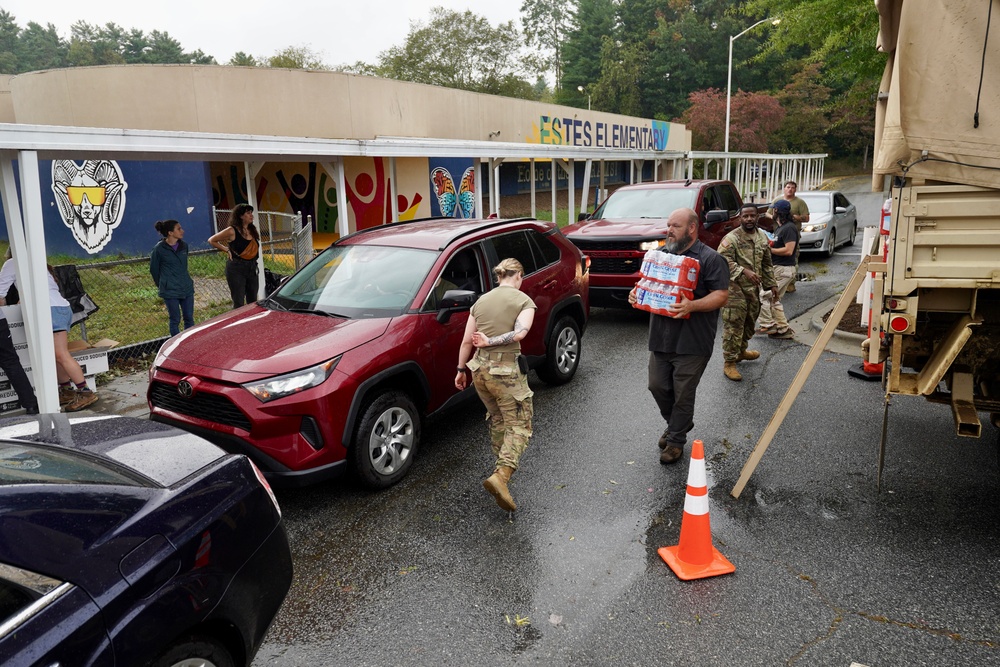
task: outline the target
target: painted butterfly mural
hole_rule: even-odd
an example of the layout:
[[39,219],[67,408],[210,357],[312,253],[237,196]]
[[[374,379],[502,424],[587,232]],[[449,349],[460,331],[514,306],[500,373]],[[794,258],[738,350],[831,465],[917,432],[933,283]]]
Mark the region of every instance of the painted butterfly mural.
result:
[[446,167],[438,166],[433,169],[430,174],[431,185],[438,202],[441,215],[446,217],[471,218],[475,216],[475,176],[474,167],[469,167],[464,171],[457,190],[452,175]]

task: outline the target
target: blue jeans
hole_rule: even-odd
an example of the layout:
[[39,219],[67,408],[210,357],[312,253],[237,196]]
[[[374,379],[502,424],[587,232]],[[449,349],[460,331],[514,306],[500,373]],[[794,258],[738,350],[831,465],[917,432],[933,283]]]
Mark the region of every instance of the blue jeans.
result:
[[183,312],[184,328],[187,329],[194,326],[193,307],[194,309],[194,295],[182,298],[165,298],[163,299],[168,311],[169,321],[169,328],[171,336],[177,335],[180,331],[179,326],[182,314]]

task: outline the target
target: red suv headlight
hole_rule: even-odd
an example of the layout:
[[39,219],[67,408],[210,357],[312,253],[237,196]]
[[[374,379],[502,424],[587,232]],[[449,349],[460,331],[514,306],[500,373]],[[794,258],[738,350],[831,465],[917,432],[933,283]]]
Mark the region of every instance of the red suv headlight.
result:
[[297,393],[322,384],[329,376],[341,358],[339,356],[314,366],[286,374],[244,384],[242,386],[259,400],[264,403]]

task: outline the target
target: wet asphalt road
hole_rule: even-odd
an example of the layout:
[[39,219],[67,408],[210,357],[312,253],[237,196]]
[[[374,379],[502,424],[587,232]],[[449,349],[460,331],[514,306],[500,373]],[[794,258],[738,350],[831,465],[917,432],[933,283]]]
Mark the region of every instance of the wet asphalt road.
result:
[[[911,398],[893,399],[882,493],[876,491],[876,456],[882,420],[881,387],[851,378],[846,373],[857,358],[825,353],[739,500],[728,493],[809,348],[792,341],[754,340],[762,359],[740,364],[746,380],[736,384],[723,378],[721,354],[717,348],[699,388],[693,437],[705,441],[714,543],[736,566],[735,574],[688,583],[678,580],[655,550],[678,542],[690,447],[679,465],[661,466],[655,442],[664,427],[645,385],[647,320],[641,313],[595,309],[583,341],[583,358],[577,377],[565,387],[550,388],[531,376],[535,397],[535,435],[510,488],[520,508],[509,518],[480,486],[492,465],[481,405],[471,403],[424,427],[422,449],[408,477],[392,489],[372,494],[350,481],[279,493],[294,554],[296,573],[291,591],[254,665],[852,665],[1000,665],[1000,615],[997,608],[1000,495],[995,429],[985,424],[983,440],[954,437],[949,409]],[[786,311],[796,316],[840,291],[860,257],[847,248],[830,260],[803,260],[801,271],[815,276],[786,298]]]

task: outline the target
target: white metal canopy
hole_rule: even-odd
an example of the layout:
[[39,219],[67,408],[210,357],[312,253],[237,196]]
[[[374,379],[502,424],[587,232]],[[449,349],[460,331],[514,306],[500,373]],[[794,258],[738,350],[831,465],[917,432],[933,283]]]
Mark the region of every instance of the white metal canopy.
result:
[[[244,161],[248,175],[252,164],[277,159],[284,161],[313,161],[335,164],[343,192],[343,157],[354,156],[393,158],[406,157],[471,157],[475,159],[549,159],[565,161],[572,180],[574,160],[684,160],[682,151],[658,151],[538,144],[389,137],[366,140],[342,140],[295,137],[36,125],[0,123],[0,189],[13,254],[21,260],[17,264],[17,284],[21,292],[26,334],[41,412],[59,412],[54,349],[46,272],[46,252],[42,215],[42,193],[38,167],[40,159],[101,159],[223,161]],[[21,195],[19,199],[14,176],[14,160],[18,163]],[[477,182],[477,214],[482,216],[482,189]],[[494,189],[491,169],[491,194]]]
[[[552,196],[554,212],[557,169],[569,176],[569,220],[575,220],[575,161],[586,161],[585,176],[589,176],[592,161],[628,161],[633,169],[648,160],[653,161],[655,178],[659,177],[661,163],[673,162],[672,178],[683,178],[686,164],[689,172],[694,159],[726,154],[689,154],[684,152],[487,141],[393,137],[382,137],[366,140],[79,127],[0,123],[0,191],[13,254],[19,258],[17,282],[22,298],[25,327],[41,412],[58,412],[59,408],[46,272],[46,253],[42,215],[42,193],[38,167],[40,159],[83,159],[176,160],[218,162],[243,161],[249,179],[261,163],[278,159],[284,162],[311,161],[335,166],[340,190],[345,191],[343,157],[378,157],[390,159],[412,157],[470,158],[490,164],[489,185],[492,212],[499,213],[499,183],[495,180],[500,164],[506,159],[529,160],[534,171],[534,160],[553,160]],[[820,159],[819,174],[823,156],[745,156],[793,164]],[[478,168],[476,172],[476,214],[483,217],[482,185]],[[588,200],[589,178],[585,178],[579,205],[583,208]],[[18,163],[21,196],[19,200],[14,175],[14,160]],[[341,216],[341,234],[347,234],[347,217]],[[532,178],[532,211],[535,207],[535,186]]]

